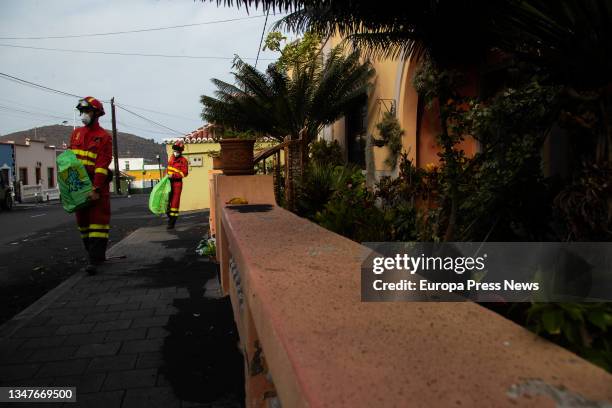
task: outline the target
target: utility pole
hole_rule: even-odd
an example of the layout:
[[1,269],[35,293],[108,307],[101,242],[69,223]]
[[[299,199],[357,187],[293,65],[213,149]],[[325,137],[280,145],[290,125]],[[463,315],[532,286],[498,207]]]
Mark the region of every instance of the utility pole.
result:
[[114,96],[111,100],[112,125],[113,138],[114,162],[115,174],[114,178],[115,186],[115,190],[116,194],[121,194],[120,181],[120,173],[118,157],[119,153],[118,148],[117,138],[116,117],[114,100]]

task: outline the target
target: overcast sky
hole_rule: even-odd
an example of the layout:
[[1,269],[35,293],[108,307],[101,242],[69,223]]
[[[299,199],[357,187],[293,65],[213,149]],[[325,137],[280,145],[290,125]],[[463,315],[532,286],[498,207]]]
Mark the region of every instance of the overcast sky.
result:
[[[129,53],[230,57],[237,54],[254,64],[265,19],[260,17],[231,22],[157,31],[105,36],[58,39],[14,40],[5,37],[34,37],[113,32],[179,25],[263,15],[263,11],[218,7],[216,3],[187,0],[95,0],[85,1],[63,0],[0,0],[0,44],[62,49]],[[129,105],[129,109],[177,131],[188,132],[201,125],[199,96],[203,94],[211,94],[214,89],[209,79],[216,78],[230,81],[231,60],[167,58],[86,54],[15,48],[0,46],[0,72],[77,95],[89,95],[107,100],[114,96],[117,103]],[[0,78],[0,135],[39,126],[57,124],[66,119],[71,125],[77,99],[41,91]],[[175,135],[119,109],[117,109],[118,130],[157,140]],[[263,69],[278,54],[262,50],[257,68]],[[110,106],[105,104],[107,115],[102,118],[102,125],[110,130]],[[280,16],[270,15],[266,32]],[[163,112],[176,116],[169,116],[137,108]],[[19,112],[14,110],[35,112],[39,114]]]

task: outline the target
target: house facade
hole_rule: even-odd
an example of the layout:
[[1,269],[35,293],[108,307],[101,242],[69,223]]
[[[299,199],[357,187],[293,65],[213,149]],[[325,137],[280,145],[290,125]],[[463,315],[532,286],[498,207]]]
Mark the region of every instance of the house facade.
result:
[[210,199],[209,182],[210,174],[213,170],[212,159],[211,153],[220,151],[220,144],[213,139],[212,131],[210,126],[204,126],[197,129],[181,138],[167,139],[163,140],[166,145],[168,157],[172,157],[172,144],[177,140],[183,140],[185,147],[183,154],[188,161],[189,165],[189,175],[183,180],[183,188],[181,198],[180,211],[185,211],[205,209],[210,208]]
[[[391,169],[385,162],[389,154],[388,147],[377,147],[371,144],[371,138],[379,136],[376,126],[382,119],[385,112],[393,112],[404,132],[402,138],[402,152],[406,153],[415,165],[419,167],[438,164],[439,160],[438,154],[439,148],[436,139],[440,131],[439,115],[437,106],[427,107],[420,98],[411,81],[419,65],[412,60],[400,58],[371,61],[376,72],[371,91],[361,106],[323,130],[320,137],[328,141],[337,141],[343,149],[347,161],[361,166],[366,173],[369,185],[386,175],[397,175],[398,168]],[[478,145],[474,139],[468,138],[458,146],[463,149],[468,157],[477,152]],[[326,53],[343,40],[339,37],[333,37],[323,47]],[[466,93],[476,92],[478,85],[474,77],[465,89]]]
[[[120,171],[129,181],[130,190],[134,189],[139,190],[144,190],[152,188],[166,173],[165,165],[164,167],[159,164],[146,164],[145,158],[123,158],[119,157],[118,162]],[[115,172],[114,159],[108,167]]]
[[25,186],[41,185],[45,189],[53,189],[57,188],[56,148],[52,146],[47,146],[44,141],[26,139],[25,144],[14,143],[15,171],[15,179],[16,183]]

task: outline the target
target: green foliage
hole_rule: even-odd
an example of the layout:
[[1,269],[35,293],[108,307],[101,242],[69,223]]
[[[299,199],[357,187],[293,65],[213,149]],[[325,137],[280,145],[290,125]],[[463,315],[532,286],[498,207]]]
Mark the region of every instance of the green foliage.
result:
[[480,142],[481,149],[473,158],[464,160],[460,167],[459,214],[457,221],[457,236],[462,240],[554,240],[550,226],[551,187],[544,177],[541,167],[541,150],[553,118],[558,99],[558,87],[542,86],[536,78],[516,89],[510,88],[484,103],[475,99],[466,100],[463,109],[452,112],[453,131],[471,135]]
[[342,150],[337,140],[330,142],[323,140],[319,140],[311,143],[309,147],[310,151],[310,161],[322,165],[338,166],[343,164],[344,162]]
[[554,204],[555,213],[560,219],[563,226],[563,234],[576,241],[612,241],[612,228],[611,215],[609,207],[609,201],[612,196],[612,167],[608,162],[601,165],[593,163],[582,163],[581,167],[570,183],[564,187],[560,193],[555,197]]
[[243,130],[223,129],[220,139],[231,139],[235,138],[244,140],[248,140],[257,139],[257,133],[251,129]]
[[612,372],[612,337],[609,333],[612,329],[612,304],[608,303],[537,303],[531,305],[526,311],[526,320],[529,328],[535,332],[557,343],[582,356],[593,363],[607,370]]
[[399,174],[398,178],[382,177],[376,186],[376,196],[380,201],[380,207],[386,213],[386,217],[391,220],[389,241],[406,241],[421,240],[426,241],[437,240],[436,224],[431,222],[436,215],[436,211],[427,208],[427,204],[435,197],[438,187],[438,168],[434,166],[425,169],[416,167],[409,158],[407,153],[402,153],[399,165]]
[[196,249],[196,253],[201,256],[212,257],[212,258],[216,257],[216,242],[215,238],[208,238],[210,239],[200,241]]
[[367,94],[374,71],[370,64],[361,62],[359,55],[356,51],[345,56],[341,48],[337,47],[330,52],[325,61],[318,59],[309,60],[305,65],[290,74],[271,64],[265,73],[239,59],[234,62],[234,73],[235,85],[216,79],[212,79],[216,87],[215,96],[201,96],[201,102],[204,107],[202,116],[206,121],[239,131],[249,130],[268,135],[280,141],[289,134],[295,140],[305,128],[308,140],[314,140],[323,127],[333,123],[362,101],[363,95]]
[[389,150],[389,155],[385,162],[390,168],[394,169],[397,165],[398,156],[402,148],[402,138],[404,131],[400,126],[399,122],[394,113],[395,112],[385,112],[381,121],[376,126],[382,139]]
[[358,169],[348,166],[349,167],[335,165],[331,162],[321,162],[317,160],[313,160],[309,164],[304,173],[302,178],[297,184],[297,213],[307,218],[314,220],[319,212],[323,210],[325,206],[330,200],[333,194],[337,191],[344,188],[351,182],[353,175]]
[[208,241],[206,246],[203,251],[203,256],[211,257],[215,257],[216,255],[216,245],[214,241]]
[[294,41],[287,43],[282,47],[282,43],[287,41],[287,37],[278,31],[274,31],[269,33],[265,40],[263,50],[270,50],[282,53],[274,65],[280,70],[285,72],[291,69],[298,69],[318,57],[319,52],[322,42],[322,37],[318,35],[308,31],[300,38]]
[[390,221],[382,210],[377,207],[375,194],[367,189],[365,185],[365,179],[360,170],[356,170],[351,175],[346,184],[334,192],[322,211],[317,214],[315,218],[318,223],[328,229],[358,242],[375,241],[384,241],[388,239],[390,229],[389,225]]

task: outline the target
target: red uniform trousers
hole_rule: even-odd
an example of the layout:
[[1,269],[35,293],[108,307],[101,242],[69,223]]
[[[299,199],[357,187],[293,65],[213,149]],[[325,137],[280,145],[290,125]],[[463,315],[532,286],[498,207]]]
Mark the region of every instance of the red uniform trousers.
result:
[[111,216],[109,184],[105,184],[100,189],[100,199],[91,202],[91,205],[76,212],[76,216],[77,222],[85,247],[89,254],[91,264],[98,264],[104,262],[110,229],[110,214]]
[[182,179],[171,179],[171,190],[169,203],[168,214],[171,220],[175,221],[179,214],[180,202],[183,184]]

